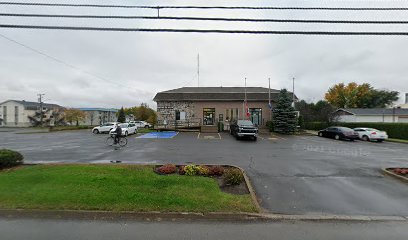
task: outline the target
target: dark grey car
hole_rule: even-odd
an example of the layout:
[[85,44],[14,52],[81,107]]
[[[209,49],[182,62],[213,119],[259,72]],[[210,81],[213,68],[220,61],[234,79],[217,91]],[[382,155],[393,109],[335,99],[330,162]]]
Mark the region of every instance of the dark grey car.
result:
[[258,130],[258,129],[251,121],[247,120],[236,120],[232,122],[230,126],[230,131],[231,135],[235,136],[237,139],[245,137],[249,137],[256,141],[257,140]]

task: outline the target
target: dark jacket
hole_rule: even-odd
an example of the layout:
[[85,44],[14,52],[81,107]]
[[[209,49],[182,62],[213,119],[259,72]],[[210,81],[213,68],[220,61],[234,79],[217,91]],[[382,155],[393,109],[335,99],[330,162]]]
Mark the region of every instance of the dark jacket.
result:
[[121,136],[122,132],[122,130],[120,126],[118,125],[116,129],[115,128],[115,132],[117,136]]

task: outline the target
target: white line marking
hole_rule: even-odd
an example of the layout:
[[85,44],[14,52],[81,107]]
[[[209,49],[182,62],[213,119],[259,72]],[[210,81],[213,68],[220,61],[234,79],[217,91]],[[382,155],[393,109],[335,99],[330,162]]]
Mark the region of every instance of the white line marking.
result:
[[222,139],[220,133],[218,133],[220,141]]
[[197,139],[199,139],[201,133],[198,133]]

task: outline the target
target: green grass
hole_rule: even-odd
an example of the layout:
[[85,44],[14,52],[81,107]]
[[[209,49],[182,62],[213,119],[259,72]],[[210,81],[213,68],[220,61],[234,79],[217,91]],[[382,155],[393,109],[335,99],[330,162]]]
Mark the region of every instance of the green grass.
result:
[[156,130],[152,129],[140,128],[142,129],[138,129],[137,132],[140,133],[145,133],[156,132]]
[[155,174],[150,166],[118,166],[96,165],[39,165],[35,166],[25,166],[12,170],[6,170],[0,171],[0,208],[7,209],[53,209],[78,210],[138,211],[142,212],[151,211],[174,212],[186,211],[191,212],[255,212],[256,208],[249,195],[234,195],[221,192],[216,181],[210,178],[173,175],[163,176]]
[[387,141],[391,142],[402,143],[407,143],[408,145],[408,140],[400,139],[389,138]]

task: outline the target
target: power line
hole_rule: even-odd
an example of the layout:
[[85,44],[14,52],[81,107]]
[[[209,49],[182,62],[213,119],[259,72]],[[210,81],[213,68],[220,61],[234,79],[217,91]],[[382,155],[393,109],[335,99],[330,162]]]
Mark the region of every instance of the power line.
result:
[[104,8],[124,8],[147,9],[211,9],[234,10],[316,10],[339,11],[404,11],[408,10],[408,8],[401,7],[397,8],[393,7],[280,7],[274,6],[262,7],[240,6],[159,6],[137,5],[119,5],[83,4],[76,4],[54,3],[44,3],[22,2],[0,2],[0,5],[7,5],[30,6],[60,7],[81,7]]
[[[77,70],[93,77],[109,83],[124,87],[129,88],[129,86],[123,85],[114,81],[105,78],[94,74],[86,70],[84,70],[76,66],[59,59],[27,45],[17,41],[0,33],[0,37],[25,48],[31,51],[43,56],[56,62],[66,66],[67,67]],[[141,90],[136,90],[139,91]]]
[[190,17],[156,16],[134,16],[114,15],[110,16],[104,15],[82,15],[60,14],[32,14],[10,13],[0,13],[0,16],[9,17],[28,17],[51,18],[80,18],[103,19],[127,19],[162,20],[181,20],[204,21],[219,21],[242,22],[267,22],[290,23],[312,23],[335,24],[408,24],[408,21],[381,20],[333,20],[311,19],[282,19],[240,18],[199,17]]
[[233,30],[211,29],[163,29],[155,28],[157,29],[147,28],[127,28],[105,27],[86,27],[64,26],[19,25],[11,24],[0,24],[0,28],[32,29],[57,30],[65,30],[88,31],[104,31],[127,32],[156,32],[179,33],[211,33],[234,34],[247,34],[270,35],[345,35],[349,36],[354,35],[363,35],[367,36],[371,35],[380,36],[407,36],[408,32],[377,32],[347,31],[282,31],[276,30],[272,31],[266,30]]

